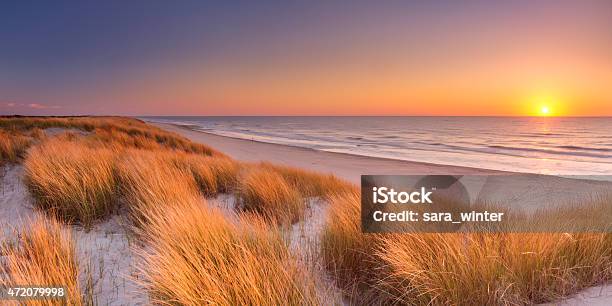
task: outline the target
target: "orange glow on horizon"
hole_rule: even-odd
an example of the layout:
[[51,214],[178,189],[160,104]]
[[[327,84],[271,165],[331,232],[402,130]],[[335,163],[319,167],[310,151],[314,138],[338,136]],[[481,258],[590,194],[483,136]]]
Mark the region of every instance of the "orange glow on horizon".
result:
[[[372,2],[366,6],[352,5],[350,10],[334,5],[328,7],[308,5],[304,13],[293,9],[258,9],[244,18],[203,18],[198,14],[206,12],[216,17],[215,10],[194,10],[190,20],[175,10],[168,10],[168,23],[130,18],[118,23],[95,22],[97,34],[77,35],[71,31],[57,30],[57,42],[51,50],[13,43],[1,50],[0,62],[8,64],[0,72],[0,114],[80,115],[89,114],[145,115],[240,116],[324,116],[328,115],[399,116],[612,116],[612,46],[610,38],[612,1],[547,3],[479,2],[468,5],[452,2],[446,10],[439,3],[419,4],[406,1],[407,7],[396,8]],[[38,32],[20,26],[6,30],[26,42],[39,43]],[[219,6],[220,10],[232,17],[235,12],[229,6]],[[80,41],[100,37],[100,46]]]
[[532,116],[545,117],[568,116],[581,115],[572,110],[573,105],[570,105],[570,98],[561,99],[560,96],[548,92],[534,95],[524,100],[523,105],[524,112],[523,115]]

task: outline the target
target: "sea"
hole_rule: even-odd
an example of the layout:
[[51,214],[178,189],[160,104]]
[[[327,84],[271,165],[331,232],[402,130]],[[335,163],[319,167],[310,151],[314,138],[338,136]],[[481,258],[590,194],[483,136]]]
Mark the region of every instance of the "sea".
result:
[[186,126],[195,130],[235,138],[307,148],[316,150],[401,160],[529,173],[560,175],[601,176],[612,175],[612,117],[440,117],[304,116],[230,116],[225,117],[211,116],[157,116],[140,118],[149,121],[168,123]]

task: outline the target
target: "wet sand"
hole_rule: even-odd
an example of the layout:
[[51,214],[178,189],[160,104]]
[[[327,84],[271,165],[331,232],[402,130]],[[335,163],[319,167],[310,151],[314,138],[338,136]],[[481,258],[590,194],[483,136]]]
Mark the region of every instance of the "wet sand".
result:
[[193,141],[206,144],[224,153],[237,160],[250,162],[267,161],[310,170],[333,174],[354,183],[359,183],[361,174],[384,174],[413,175],[426,174],[485,174],[500,173],[499,171],[417,162],[396,160],[329,152],[319,151],[311,149],[232,138],[193,130],[187,127],[161,123],[149,123],[164,129],[178,133]]

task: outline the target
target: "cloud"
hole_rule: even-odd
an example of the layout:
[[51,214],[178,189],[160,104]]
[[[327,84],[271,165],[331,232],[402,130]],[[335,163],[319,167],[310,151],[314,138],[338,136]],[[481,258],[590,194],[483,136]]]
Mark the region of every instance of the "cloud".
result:
[[56,106],[49,106],[37,103],[31,103],[27,105],[29,108],[38,109],[59,108]]
[[5,106],[10,107],[22,108],[39,109],[58,109],[62,107],[55,105],[48,105],[37,103],[32,103],[26,104],[22,103],[8,102],[9,103],[4,103]]
[[46,107],[40,104],[34,103],[30,103],[32,104],[28,104],[28,107],[36,109],[43,109]]

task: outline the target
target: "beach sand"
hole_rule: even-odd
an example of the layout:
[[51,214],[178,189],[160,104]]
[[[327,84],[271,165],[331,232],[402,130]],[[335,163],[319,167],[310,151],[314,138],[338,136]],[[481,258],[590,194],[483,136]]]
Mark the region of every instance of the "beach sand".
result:
[[500,172],[491,170],[417,162],[387,159],[338,153],[319,151],[311,149],[232,138],[193,130],[186,127],[162,123],[149,123],[164,129],[178,133],[193,141],[207,144],[237,160],[250,162],[267,161],[310,170],[333,174],[358,185],[361,174],[400,174],[404,175],[413,174],[488,174]]
[[437,174],[450,175],[480,175],[483,179],[475,177],[463,177],[459,180],[467,189],[471,199],[487,202],[501,203],[531,211],[552,202],[558,205],[574,203],[594,195],[612,195],[612,182],[607,182],[567,178],[545,175],[529,174],[507,175],[516,173],[465,167],[388,159],[320,151],[311,149],[232,138],[194,130],[189,127],[162,123],[150,123],[161,128],[178,133],[193,141],[206,144],[240,161],[253,162],[266,161],[326,173],[330,173],[355,184],[359,185],[361,175],[433,175]]

